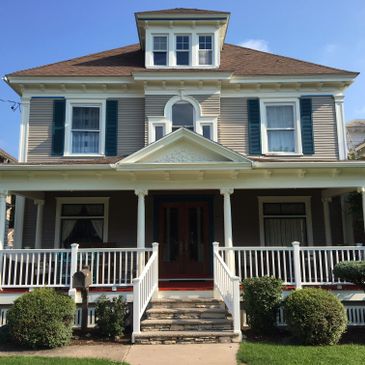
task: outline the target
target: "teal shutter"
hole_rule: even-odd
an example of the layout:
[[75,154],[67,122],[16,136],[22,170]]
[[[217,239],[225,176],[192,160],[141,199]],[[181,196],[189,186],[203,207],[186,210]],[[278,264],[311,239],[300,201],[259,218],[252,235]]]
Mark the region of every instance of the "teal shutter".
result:
[[52,139],[52,155],[58,156],[62,156],[64,153],[65,126],[65,100],[54,100],[53,109],[53,116]]
[[302,150],[303,154],[314,154],[313,126],[312,117],[312,102],[311,98],[301,98],[300,101],[301,130],[302,144]]
[[117,124],[118,104],[118,100],[107,100],[106,105],[106,121],[105,144],[105,156],[117,156]]
[[261,155],[261,127],[260,110],[260,106],[259,99],[247,99],[248,121],[248,126],[249,148],[249,155]]

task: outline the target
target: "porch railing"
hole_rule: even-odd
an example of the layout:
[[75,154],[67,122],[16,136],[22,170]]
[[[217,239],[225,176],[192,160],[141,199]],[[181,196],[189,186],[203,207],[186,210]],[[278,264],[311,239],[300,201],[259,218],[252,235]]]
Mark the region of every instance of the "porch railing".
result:
[[152,246],[153,253],[152,254],[140,275],[133,280],[133,327],[132,342],[134,342],[134,336],[140,332],[140,324],[141,318],[149,303],[153,295],[158,288],[158,243],[153,243]]
[[219,243],[215,242],[213,244],[213,261],[214,283],[215,290],[218,290],[228,309],[232,316],[233,320],[233,326],[234,332],[241,336],[240,309],[240,280],[238,276],[232,275],[228,267],[219,253]]
[[273,276],[281,279],[285,285],[294,285],[297,287],[304,285],[326,285],[347,284],[334,276],[333,271],[336,264],[343,261],[357,261],[365,259],[365,247],[360,245],[356,246],[300,246],[300,242],[293,242],[291,247],[219,247],[218,250],[221,257],[227,264],[228,252],[234,252],[235,270],[233,274],[237,274],[240,280],[248,278],[263,276]]
[[143,263],[148,261],[152,253],[152,248],[146,248],[84,249],[79,249],[77,244],[72,244],[70,249],[12,249],[0,250],[0,289],[5,288],[28,288],[45,287],[72,288],[72,278],[74,273],[87,265],[91,268],[91,287],[124,287],[133,285],[133,281],[143,269]]

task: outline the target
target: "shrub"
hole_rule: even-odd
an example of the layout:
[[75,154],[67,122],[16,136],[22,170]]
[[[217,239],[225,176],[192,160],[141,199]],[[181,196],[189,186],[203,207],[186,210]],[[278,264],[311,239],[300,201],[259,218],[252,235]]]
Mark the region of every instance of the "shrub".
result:
[[116,338],[120,337],[124,334],[125,320],[128,310],[127,304],[125,300],[122,296],[116,297],[109,299],[103,295],[98,298],[96,305],[96,326],[100,336],[108,338]]
[[336,265],[333,271],[334,275],[340,279],[345,281],[350,282],[361,287],[365,292],[365,261],[349,261],[347,262],[341,262]]
[[15,300],[14,304],[9,310],[7,315],[10,339],[14,342],[20,345],[33,348],[52,348],[65,345],[70,342],[72,334],[72,328],[75,312],[75,305],[70,297],[59,293],[52,289],[42,288],[25,294]]
[[262,277],[258,278],[254,278],[243,280],[244,291],[243,296],[243,306],[246,312],[248,323],[252,330],[259,334],[266,334],[274,329],[276,321],[276,316],[278,308],[281,302],[282,286],[282,281],[272,277]]
[[345,309],[341,302],[330,292],[320,289],[309,288],[297,290],[288,296],[284,302],[284,308],[285,316],[288,327],[292,334],[305,344],[316,345],[332,345],[337,343],[346,329],[347,323],[347,319]]

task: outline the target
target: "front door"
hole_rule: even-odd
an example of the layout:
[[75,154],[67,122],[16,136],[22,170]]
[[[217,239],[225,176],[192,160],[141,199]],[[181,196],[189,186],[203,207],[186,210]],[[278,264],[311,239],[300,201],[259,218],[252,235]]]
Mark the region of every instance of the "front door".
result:
[[209,208],[208,202],[204,201],[195,201],[187,202],[162,202],[159,208],[159,231],[160,253],[160,277],[165,279],[182,278],[204,278],[209,277]]

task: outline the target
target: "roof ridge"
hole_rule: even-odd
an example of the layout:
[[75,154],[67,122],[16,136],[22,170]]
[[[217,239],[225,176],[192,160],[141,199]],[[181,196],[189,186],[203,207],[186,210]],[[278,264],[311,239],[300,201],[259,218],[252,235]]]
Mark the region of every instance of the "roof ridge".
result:
[[289,60],[311,65],[322,67],[336,71],[338,71],[346,73],[352,73],[359,74],[359,72],[355,71],[350,71],[338,68],[320,64],[315,62],[307,61],[297,58],[282,55],[270,52],[266,52],[261,50],[253,49],[255,48],[244,47],[242,46],[229,43],[224,43],[223,47],[227,45],[230,46],[237,48],[246,49],[250,50],[254,52],[261,53],[268,55],[271,55],[277,57],[284,58]]
[[29,68],[22,69],[17,71],[6,74],[6,76],[10,76],[17,73],[29,71],[36,69],[40,69],[51,66],[63,63],[77,61],[83,59],[83,58],[94,57],[105,54],[106,53],[124,49],[129,47],[138,46],[140,49],[140,44],[138,43],[129,44],[129,45],[113,48],[108,50],[100,51],[95,53],[91,53],[86,55],[59,61],[55,62],[54,62],[40,66],[36,66]]

